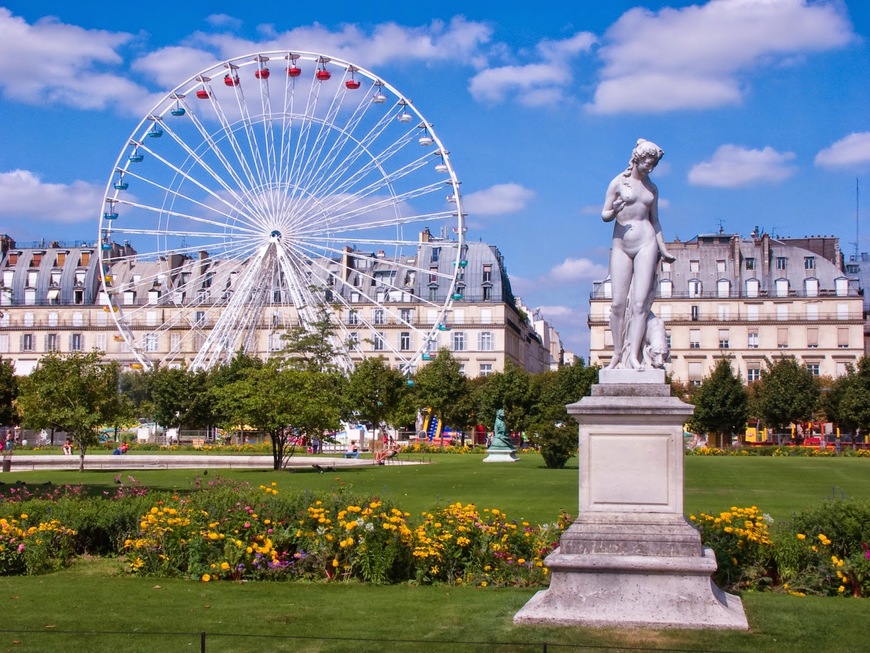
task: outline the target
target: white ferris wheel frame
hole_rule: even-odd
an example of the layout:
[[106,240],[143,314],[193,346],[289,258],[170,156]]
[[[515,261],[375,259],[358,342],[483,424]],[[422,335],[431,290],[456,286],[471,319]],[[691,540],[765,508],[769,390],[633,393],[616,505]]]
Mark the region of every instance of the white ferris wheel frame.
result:
[[[127,345],[146,370],[161,361],[150,355],[149,340],[170,327],[156,324],[151,335],[138,335],[144,315],[154,302],[126,305],[113,273],[120,261],[129,265],[140,259],[194,254],[202,245],[186,245],[185,239],[212,238],[224,246],[224,255],[245,256],[247,263],[235,279],[232,296],[207,334],[190,367],[204,370],[228,360],[239,346],[244,349],[251,345],[270,299],[264,271],[283,281],[300,324],[310,328],[327,302],[350,312],[357,308],[339,292],[328,302],[309,287],[310,267],[304,260],[319,257],[342,257],[348,250],[333,243],[342,232],[353,233],[354,246],[411,248],[418,240],[356,237],[354,219],[370,230],[427,225],[431,222],[451,224],[456,236],[443,244],[454,260],[446,270],[425,269],[408,258],[397,260],[392,269],[421,277],[430,275],[447,282],[445,299],[434,301],[415,295],[413,300],[437,316],[426,330],[403,320],[402,327],[415,331],[418,345],[408,352],[391,343],[380,344],[401,361],[404,373],[412,371],[446,327],[463,267],[465,224],[459,182],[448,152],[435,130],[409,99],[373,72],[336,57],[305,51],[277,51],[249,54],[223,61],[190,77],[160,99],[137,125],[118,157],[107,184],[100,220],[101,297]],[[304,206],[321,206],[331,199],[324,232],[303,243],[279,227],[280,217],[291,201]],[[418,197],[447,190],[448,210],[403,215],[400,210]],[[333,343],[341,352],[340,367],[352,367],[348,341],[353,331],[336,315]],[[439,162],[432,183],[397,190],[400,181],[417,173],[433,155]],[[159,246],[150,252],[126,254],[116,237],[157,237]],[[387,167],[411,143],[412,136],[430,152],[393,170]],[[301,112],[295,104],[305,78],[285,72],[299,64],[315,64]],[[127,227],[119,216],[126,211],[157,215],[157,227]],[[184,153],[185,161],[169,160],[151,140],[164,134]],[[156,161],[172,182],[155,181],[138,171],[143,156]],[[333,96],[321,107],[322,71],[342,73]],[[163,203],[143,201],[128,190],[128,180],[149,185],[152,193],[163,194]],[[287,68],[272,75],[275,81],[283,76],[282,93],[274,99],[270,88],[268,62],[284,58]],[[385,146],[377,140],[396,120],[409,125],[401,137]],[[384,106],[383,114],[365,134],[355,135],[353,129],[363,124],[367,110]],[[222,75],[237,104],[219,98],[211,82]],[[202,140],[190,143],[176,130],[173,121],[181,118]],[[344,93],[371,93],[356,106],[344,106]],[[259,98],[248,102],[243,91],[251,82],[259,85]],[[160,264],[145,282],[164,280],[168,269]],[[240,83],[239,72],[252,67],[256,81]],[[205,118],[198,109],[206,101],[215,115]],[[190,299],[170,305],[191,309],[197,304]],[[176,219],[188,225],[183,232],[171,227]],[[168,247],[169,239],[181,236],[181,246]],[[352,111],[344,123],[336,122],[342,111]],[[344,281],[330,271],[329,283]],[[373,304],[388,310],[388,303],[375,299]],[[288,181],[293,172],[304,181]],[[271,105],[280,99],[282,105],[276,112]],[[378,322],[364,323],[375,332]],[[316,177],[321,168],[332,174]],[[371,213],[386,214],[372,221]],[[362,277],[374,286],[375,277]],[[341,149],[351,145],[350,155]]]

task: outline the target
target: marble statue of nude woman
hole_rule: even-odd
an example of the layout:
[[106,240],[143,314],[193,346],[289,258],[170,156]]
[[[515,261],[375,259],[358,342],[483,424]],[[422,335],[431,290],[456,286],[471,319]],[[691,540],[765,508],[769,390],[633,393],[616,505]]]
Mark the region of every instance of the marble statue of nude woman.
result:
[[628,168],[613,179],[608,186],[601,218],[607,223],[615,220],[609,268],[612,292],[610,323],[615,354],[607,368],[642,369],[648,367],[643,357],[647,323],[654,298],[657,267],[660,258],[670,262],[675,260],[665,245],[658,217],[658,188],[648,177],[663,155],[663,151],[654,143],[640,138],[634,148]]

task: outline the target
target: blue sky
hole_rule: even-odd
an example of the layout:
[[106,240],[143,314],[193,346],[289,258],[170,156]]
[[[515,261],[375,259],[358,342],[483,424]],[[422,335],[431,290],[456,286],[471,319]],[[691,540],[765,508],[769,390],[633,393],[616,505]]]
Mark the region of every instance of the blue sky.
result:
[[[847,255],[855,249],[856,178],[870,206],[870,4],[862,1],[744,0],[550,3],[544,8],[529,2],[402,2],[255,3],[154,0],[148,3],[26,1],[0,5],[0,117],[0,229],[22,243],[37,239],[96,240],[105,186],[126,139],[159,96],[216,61],[258,51],[294,49],[330,54],[374,71],[409,98],[434,124],[461,179],[470,237],[497,245],[504,255],[516,294],[555,324],[567,346],[585,358],[588,351],[586,316],[591,282],[605,275],[611,228],[599,219],[607,182],[624,168],[637,137],[654,140],[666,153],[653,177],[661,191],[661,222],[667,240],[724,230],[747,235],[756,226],[781,236],[838,235]],[[870,225],[863,226],[859,247],[870,251]]]

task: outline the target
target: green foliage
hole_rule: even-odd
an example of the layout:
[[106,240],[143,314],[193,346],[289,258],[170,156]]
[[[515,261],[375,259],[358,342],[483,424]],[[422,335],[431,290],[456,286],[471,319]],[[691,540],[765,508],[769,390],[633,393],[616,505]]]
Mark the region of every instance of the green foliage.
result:
[[547,467],[551,469],[560,469],[564,467],[570,457],[576,454],[578,445],[576,428],[568,425],[562,425],[558,426],[551,422],[541,422],[533,427],[533,432],[531,440],[538,449]]
[[68,432],[80,453],[80,472],[84,467],[84,458],[87,448],[97,443],[100,427],[108,425],[115,425],[131,417],[129,411],[132,403],[120,399],[118,390],[119,368],[117,362],[103,363],[100,352],[63,354],[49,353],[41,358],[35,370],[29,376],[21,378],[18,405],[22,413],[25,426],[37,429],[52,429]]
[[341,415],[340,407],[345,381],[338,372],[325,372],[312,368],[280,367],[274,362],[263,367],[246,369],[238,380],[213,389],[217,409],[224,418],[223,426],[231,431],[242,425],[267,433],[271,439],[274,469],[280,469],[295,450],[295,443],[303,437],[320,437],[324,431],[337,429]]
[[510,431],[525,431],[528,427],[529,418],[533,402],[533,397],[531,392],[530,375],[524,369],[507,362],[504,371],[495,373],[483,379],[476,388],[476,413],[484,424],[492,426],[497,409],[505,409],[506,422]]
[[532,411],[531,419],[536,422],[546,420],[568,424],[576,425],[575,420],[569,416],[566,410],[567,405],[575,403],[585,396],[589,395],[593,384],[597,382],[599,370],[598,366],[586,367],[581,359],[570,365],[564,365],[557,370],[545,372],[531,376],[532,394],[535,402]]
[[19,420],[19,415],[15,408],[15,404],[18,394],[18,380],[15,374],[15,370],[13,362],[0,356],[0,425],[9,425],[18,424]]
[[706,377],[694,398],[695,412],[689,423],[691,429],[697,432],[718,434],[721,441],[726,435],[730,445],[730,435],[736,432],[741,433],[745,431],[746,421],[749,415],[749,395],[740,378],[734,374],[729,359],[722,358],[717,363],[710,375]]
[[769,427],[780,430],[792,423],[809,420],[812,416],[819,402],[819,389],[817,381],[807,369],[793,357],[782,357],[773,362],[768,360],[761,372],[761,379],[752,385],[752,396],[751,405],[753,413],[762,419]]
[[156,367],[150,373],[150,393],[155,421],[165,427],[174,428],[206,428],[212,424],[212,397],[209,392],[209,373],[204,371],[193,371],[186,368],[176,368]]
[[463,428],[467,426],[469,418],[469,407],[464,400],[467,395],[467,380],[460,370],[460,364],[447,349],[442,349],[435,358],[416,373],[414,391],[420,407],[431,407],[444,423],[457,428]]
[[832,383],[830,391],[826,393],[825,402],[826,413],[831,420],[837,422],[841,427],[866,430],[870,427],[870,358],[864,357],[859,361],[857,372],[853,366],[849,365],[847,369],[847,374],[838,378]]
[[335,334],[337,330],[332,321],[333,315],[325,306],[321,306],[311,322],[301,324],[290,329],[283,337],[285,345],[277,358],[285,365],[321,372],[330,372],[339,369],[338,363],[340,359],[341,344]]
[[346,400],[351,409],[357,411],[362,419],[370,421],[377,427],[381,422],[394,421],[407,388],[404,377],[399,370],[386,364],[382,357],[367,358],[357,363],[348,380]]

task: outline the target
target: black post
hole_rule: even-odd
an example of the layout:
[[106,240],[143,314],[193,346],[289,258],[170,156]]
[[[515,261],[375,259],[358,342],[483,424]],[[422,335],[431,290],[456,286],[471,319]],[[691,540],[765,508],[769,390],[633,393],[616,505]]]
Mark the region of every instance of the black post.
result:
[[206,633],[205,631],[201,631],[201,653],[206,653]]

